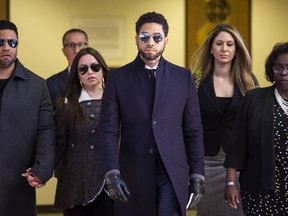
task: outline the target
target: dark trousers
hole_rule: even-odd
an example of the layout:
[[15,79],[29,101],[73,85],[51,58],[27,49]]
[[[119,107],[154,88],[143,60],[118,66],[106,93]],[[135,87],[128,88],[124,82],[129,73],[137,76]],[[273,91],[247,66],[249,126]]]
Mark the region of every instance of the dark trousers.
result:
[[158,211],[158,216],[180,216],[181,214],[180,206],[174,189],[170,180],[163,169],[163,166],[158,163],[157,166],[157,191]]
[[112,201],[104,191],[102,192],[101,192],[95,200],[87,205],[83,206],[83,205],[76,206],[72,208],[63,210],[64,216],[113,216],[114,214],[114,201]]

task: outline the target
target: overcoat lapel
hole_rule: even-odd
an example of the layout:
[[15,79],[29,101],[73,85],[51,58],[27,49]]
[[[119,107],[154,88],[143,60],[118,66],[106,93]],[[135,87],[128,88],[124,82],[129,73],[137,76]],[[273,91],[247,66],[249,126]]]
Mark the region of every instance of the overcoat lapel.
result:
[[158,111],[162,100],[164,95],[166,84],[168,81],[169,67],[165,67],[166,61],[165,59],[161,58],[157,69],[156,82],[156,87],[154,103],[153,112],[153,116],[156,115],[157,111]]
[[[148,102],[152,113],[153,105],[153,100],[152,89],[150,79],[148,72],[145,68],[145,65],[140,56],[137,56],[135,62],[133,66],[133,70],[129,71],[129,75],[132,79],[131,80],[131,86],[136,86],[136,88],[130,88],[133,89],[139,89],[139,95],[137,95],[137,98],[132,99],[135,100],[140,100],[140,102],[138,103]],[[129,77],[126,78],[129,79]]]

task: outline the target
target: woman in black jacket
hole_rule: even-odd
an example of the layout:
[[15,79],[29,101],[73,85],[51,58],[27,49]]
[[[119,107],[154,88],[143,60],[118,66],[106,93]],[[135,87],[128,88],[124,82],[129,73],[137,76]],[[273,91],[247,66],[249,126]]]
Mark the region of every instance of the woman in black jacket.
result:
[[288,152],[288,73],[288,42],[276,44],[266,60],[265,68],[266,72],[266,79],[275,85],[272,86],[247,92],[239,113],[235,127],[235,137],[227,154],[225,162],[225,167],[227,167],[225,198],[232,208],[237,208],[237,203],[240,199],[237,187],[235,187],[236,177],[236,171],[240,170],[240,177],[241,193],[244,215],[287,215],[288,209],[288,166],[287,164]]
[[192,59],[193,71],[201,77],[198,92],[203,129],[205,156],[205,187],[206,193],[197,206],[197,214],[200,216],[219,216],[244,215],[240,204],[237,210],[229,208],[224,202],[223,193],[225,177],[225,168],[223,167],[224,159],[232,139],[232,132],[238,111],[239,111],[239,105],[245,93],[250,89],[256,88],[252,78],[251,67],[251,60],[242,38],[238,31],[232,26],[225,24],[219,24],[211,31],[203,44],[194,55]]

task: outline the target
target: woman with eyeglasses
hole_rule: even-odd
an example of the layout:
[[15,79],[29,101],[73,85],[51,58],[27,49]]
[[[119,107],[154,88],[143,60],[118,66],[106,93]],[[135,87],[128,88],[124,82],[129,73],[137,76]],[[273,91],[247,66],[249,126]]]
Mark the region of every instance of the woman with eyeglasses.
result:
[[236,181],[236,170],[240,170],[240,178],[241,194],[243,209],[245,215],[287,215],[288,209],[288,144],[288,42],[284,43],[279,43],[274,46],[265,63],[265,75],[267,80],[274,84],[269,87],[249,91],[244,98],[235,127],[234,142],[231,143],[231,147],[227,154],[226,159],[224,164],[227,169],[226,181],[232,183],[225,189],[225,198],[231,207],[235,208],[239,199],[238,190],[233,183]]
[[99,159],[98,148],[99,142],[98,138],[99,132],[99,114],[101,106],[101,101],[107,75],[109,69],[100,53],[91,47],[81,49],[75,57],[70,72],[63,96],[57,102],[57,108],[55,112],[57,131],[56,166],[60,169],[57,179],[57,184],[55,200],[55,208],[64,209],[64,216],[97,216],[101,215],[110,216],[114,215],[114,203],[103,190],[104,184],[104,179],[99,173]]

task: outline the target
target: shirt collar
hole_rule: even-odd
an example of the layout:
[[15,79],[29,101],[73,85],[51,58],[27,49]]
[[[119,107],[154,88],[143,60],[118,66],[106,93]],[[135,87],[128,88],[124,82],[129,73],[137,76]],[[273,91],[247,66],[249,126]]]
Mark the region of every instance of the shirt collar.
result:
[[95,98],[90,97],[88,93],[86,92],[84,88],[82,88],[80,96],[78,100],[79,102],[80,103],[84,101],[96,100],[95,99]]
[[150,67],[147,65],[145,65],[145,69],[153,69],[157,70],[158,66],[159,63],[157,63],[154,67]]

